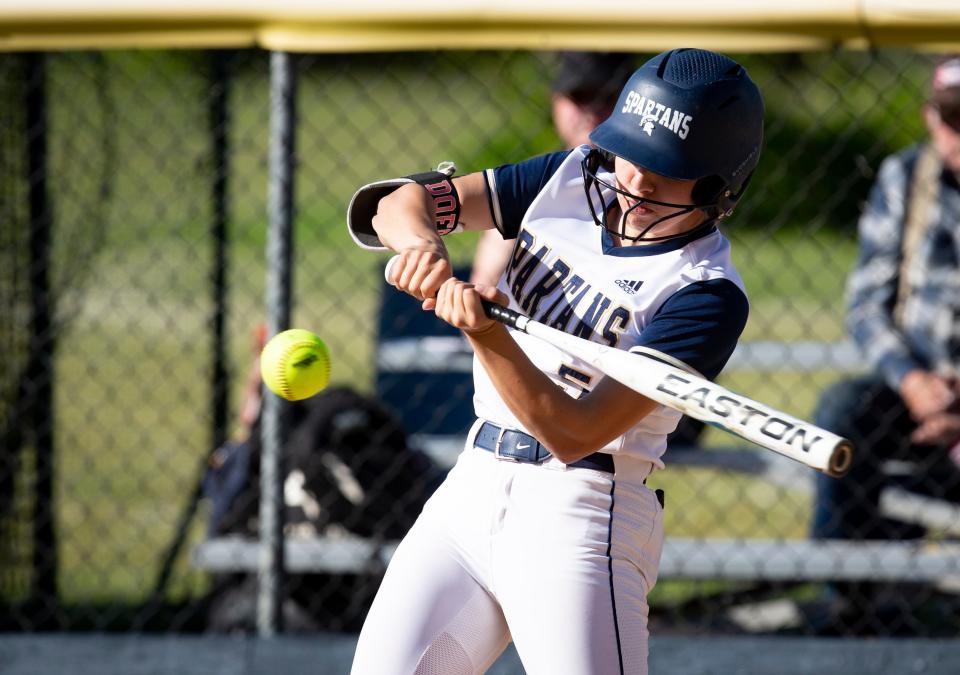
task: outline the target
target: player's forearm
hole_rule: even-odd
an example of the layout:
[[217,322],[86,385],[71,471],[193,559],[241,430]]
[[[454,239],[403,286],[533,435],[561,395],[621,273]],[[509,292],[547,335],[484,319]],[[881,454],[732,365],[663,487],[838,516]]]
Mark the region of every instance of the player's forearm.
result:
[[412,249],[437,252],[446,257],[446,249],[434,224],[434,207],[425,190],[418,184],[408,184],[401,187],[380,200],[377,213],[371,221],[374,230],[382,243],[393,251],[403,251]]
[[597,450],[618,434],[615,429],[612,436],[610,427],[597,425],[597,416],[589,409],[585,399],[575,399],[568,395],[545,374],[533,365],[504,327],[497,324],[479,336],[468,336],[476,354],[502,399],[527,430],[550,450],[557,458],[566,463],[574,462]]

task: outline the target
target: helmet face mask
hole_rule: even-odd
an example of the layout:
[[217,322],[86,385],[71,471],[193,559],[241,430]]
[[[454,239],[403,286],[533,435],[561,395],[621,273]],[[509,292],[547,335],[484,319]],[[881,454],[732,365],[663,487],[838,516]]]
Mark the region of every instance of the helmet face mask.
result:
[[[667,216],[673,217],[697,208],[706,212],[708,222],[728,216],[743,193],[758,161],[763,137],[763,102],[759,90],[741,66],[722,54],[698,49],[676,49],[657,55],[636,71],[624,87],[613,113],[591,133],[590,140],[603,154],[602,160],[609,163],[614,155],[653,173],[673,179],[697,181],[693,191],[693,204],[666,205],[688,210]],[[584,160],[584,176],[588,194],[593,190],[600,194],[596,176],[601,160]],[[677,234],[661,238],[644,238],[645,242],[681,236]],[[595,196],[590,196],[591,211],[595,211]],[[621,219],[620,229],[624,229],[625,215]]]
[[[622,239],[652,243],[670,240],[689,232],[659,236],[647,236],[649,232],[665,221],[684,216],[699,209],[708,210],[716,204],[676,203],[662,201],[641,197],[608,182],[598,175],[599,167],[613,169],[609,164],[612,158],[604,158],[603,151],[593,150],[581,161],[581,168],[588,207],[595,223]],[[667,214],[646,225],[639,234],[632,235],[627,232],[627,220],[631,212],[638,207],[649,204],[676,209],[676,212]],[[633,206],[621,211],[615,228],[610,221],[611,210],[617,202],[616,195],[622,195],[634,202]],[[699,229],[713,223],[714,218],[708,218],[693,229]],[[605,190],[614,194],[614,199],[608,202],[603,194]]]

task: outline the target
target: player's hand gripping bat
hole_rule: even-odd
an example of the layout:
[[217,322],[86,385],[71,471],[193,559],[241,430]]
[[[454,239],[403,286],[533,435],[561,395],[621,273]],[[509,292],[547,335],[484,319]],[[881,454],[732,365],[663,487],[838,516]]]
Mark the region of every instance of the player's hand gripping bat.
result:
[[[850,468],[854,447],[850,441],[809,423],[731,391],[702,377],[691,373],[672,357],[652,349],[630,352],[589,341],[547,326],[506,307],[482,299],[487,317],[543,340],[592,365],[607,375],[645,396],[689,416],[703,421],[832,476],[843,476]],[[391,284],[390,273],[396,256],[385,267],[385,278]]]

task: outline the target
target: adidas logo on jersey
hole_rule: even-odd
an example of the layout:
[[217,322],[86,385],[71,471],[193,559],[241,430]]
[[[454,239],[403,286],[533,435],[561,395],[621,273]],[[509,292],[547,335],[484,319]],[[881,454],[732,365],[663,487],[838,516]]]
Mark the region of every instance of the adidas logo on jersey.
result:
[[644,282],[641,280],[634,280],[618,279],[615,283],[623,290],[627,293],[633,295],[638,291]]

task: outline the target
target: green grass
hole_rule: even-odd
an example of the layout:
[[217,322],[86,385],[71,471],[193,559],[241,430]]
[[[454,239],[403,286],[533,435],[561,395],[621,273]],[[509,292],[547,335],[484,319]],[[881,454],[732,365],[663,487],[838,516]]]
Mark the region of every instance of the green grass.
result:
[[[208,151],[205,63],[197,54],[141,52],[57,56],[51,63],[51,159],[58,228],[55,283],[63,290],[59,311],[64,323],[56,366],[57,524],[61,547],[60,584],[66,601],[142,600],[149,592],[160,558],[210,445],[210,263],[213,253],[209,241],[211,160]],[[344,222],[349,197],[364,182],[422,170],[448,158],[457,162],[462,173],[557,147],[544,103],[549,85],[543,56],[452,53],[440,59],[430,56],[315,57],[304,62],[298,109],[294,324],[317,331],[333,353],[333,382],[373,388],[375,329],[384,254],[366,253],[351,244]],[[916,130],[904,123],[891,133],[889,113],[868,104],[870,83],[883,83],[887,104],[905,107],[913,94],[903,82],[891,84],[885,62],[859,73],[861,55],[817,56],[811,62],[833,64],[828,72],[809,67],[788,81],[777,58],[754,58],[750,70],[769,88],[767,158],[742,207],[726,227],[751,299],[751,317],[742,340],[842,340],[844,283],[855,257],[853,218],[866,178],[852,170],[851,152],[874,159]],[[264,318],[268,100],[266,56],[239,63],[231,89],[230,239],[228,344],[234,410],[249,365],[251,329]],[[672,469],[657,478],[669,493],[668,533],[683,536],[804,536],[809,502],[757,481],[710,471]],[[735,390],[801,416],[810,416],[819,391],[839,375],[831,372],[762,374],[730,371],[721,380]],[[179,560],[172,595],[198,593],[206,582]],[[830,162],[825,176],[816,172],[817,161],[828,154],[839,130],[848,130],[849,152]],[[474,235],[450,239],[456,261],[469,261]],[[721,431],[709,430],[708,444],[730,444]],[[202,535],[198,520],[192,541]],[[434,76],[422,76],[426,62]]]

